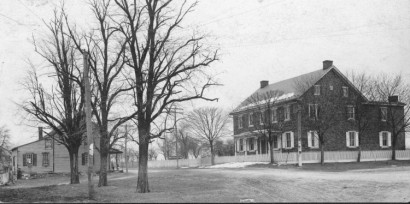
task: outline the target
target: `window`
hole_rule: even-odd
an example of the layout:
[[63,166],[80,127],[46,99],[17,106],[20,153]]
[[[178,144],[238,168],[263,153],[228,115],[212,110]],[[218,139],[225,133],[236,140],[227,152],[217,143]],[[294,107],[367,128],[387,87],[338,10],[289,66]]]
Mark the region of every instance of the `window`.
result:
[[238,127],[241,128],[243,127],[243,117],[244,116],[240,115],[238,117]]
[[294,137],[293,132],[286,132],[283,134],[283,138],[282,145],[284,148],[292,148],[294,147],[293,142],[294,144]]
[[316,119],[318,118],[318,104],[309,104],[309,118]]
[[249,127],[252,127],[253,125],[253,113],[249,113],[249,121],[248,119],[249,123]]
[[347,147],[357,147],[359,146],[359,142],[358,137],[359,137],[358,132],[354,131],[349,131],[347,132],[346,133],[346,143]]
[[259,113],[259,121],[260,125],[263,125],[264,123],[264,111],[263,111]]
[[88,161],[88,157],[87,153],[82,153],[81,157],[82,155],[82,163],[83,167],[85,164],[86,166]]
[[348,120],[354,120],[355,118],[355,111],[354,106],[350,106],[352,105],[348,106],[347,105],[347,110]]
[[308,147],[313,148],[319,148],[319,137],[316,131],[309,131],[308,134]]
[[45,149],[51,149],[52,148],[51,143],[51,139],[48,138],[44,140],[45,144]]
[[280,148],[279,147],[280,141],[280,137],[278,136],[274,136],[273,144],[273,148],[276,149]]
[[272,122],[275,123],[277,122],[277,109],[275,108],[273,109],[272,110]]
[[348,97],[348,87],[344,86],[342,87],[343,93],[343,97]]
[[249,150],[253,151],[254,149],[255,151],[254,138],[250,138],[248,139],[249,143]]
[[330,85],[329,88],[332,92],[333,90],[333,85]]
[[380,108],[381,112],[381,121],[387,121],[387,107],[382,107]]
[[23,166],[27,166],[31,165],[33,166],[37,166],[37,155],[33,153],[25,153],[27,154],[23,154]]
[[387,131],[383,131],[379,133],[379,142],[381,147],[390,147],[391,145],[391,133]]
[[285,120],[286,121],[290,120],[290,106],[285,106],[284,110],[284,114]]
[[314,95],[320,95],[320,85],[314,85]]
[[47,152],[43,152],[42,155],[42,166],[44,167],[48,167],[49,165],[49,153]]

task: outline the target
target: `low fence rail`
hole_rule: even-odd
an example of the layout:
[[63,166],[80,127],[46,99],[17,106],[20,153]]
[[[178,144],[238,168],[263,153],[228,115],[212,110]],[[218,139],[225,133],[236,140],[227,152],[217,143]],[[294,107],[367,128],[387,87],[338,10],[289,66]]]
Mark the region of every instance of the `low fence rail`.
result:
[[[148,161],[148,168],[167,168],[186,167],[190,167],[207,166],[211,165],[211,157],[204,157],[206,158],[171,160],[162,160]],[[215,157],[215,164],[219,164],[235,162],[270,162],[270,154],[261,154],[257,155],[246,155]],[[324,159],[325,163],[342,162],[353,162],[357,161],[359,151],[324,151]],[[361,151],[361,161],[384,161],[391,160],[392,156],[392,150],[376,150],[374,151]],[[297,163],[297,152],[274,152],[274,161],[281,164],[293,164]],[[321,151],[317,151],[313,152],[302,152],[302,163],[320,163],[321,155]],[[410,160],[410,150],[396,150],[396,160]],[[136,168],[136,165],[129,165],[130,168]]]

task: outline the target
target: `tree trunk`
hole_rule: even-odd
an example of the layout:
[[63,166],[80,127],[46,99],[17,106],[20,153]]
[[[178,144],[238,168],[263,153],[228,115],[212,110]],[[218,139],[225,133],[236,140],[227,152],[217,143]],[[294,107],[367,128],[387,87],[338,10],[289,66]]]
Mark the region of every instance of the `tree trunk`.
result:
[[100,164],[99,181],[98,185],[99,187],[103,186],[107,186],[108,184],[107,175],[108,153],[105,151],[100,151]]
[[396,160],[396,138],[398,137],[393,135],[392,142],[392,160]]
[[357,162],[361,162],[361,148],[359,145],[358,154]]
[[323,142],[321,145],[320,143],[321,155],[321,165],[324,165],[324,147]]
[[211,156],[211,165],[215,165],[215,158],[213,157],[215,157],[213,145],[213,141],[210,141]]
[[70,184],[78,184],[80,183],[79,179],[78,162],[78,148],[76,152],[75,150],[69,151],[70,163]]
[[269,142],[270,146],[269,150],[270,152],[270,163],[273,164],[274,164],[274,156],[273,145],[273,141],[270,140]]
[[[147,169],[148,161],[148,149],[149,143],[147,140],[143,139],[139,141],[139,152],[138,171],[137,191],[139,193],[146,193],[150,192],[149,188],[148,177],[148,167]],[[148,137],[148,135],[145,136]]]

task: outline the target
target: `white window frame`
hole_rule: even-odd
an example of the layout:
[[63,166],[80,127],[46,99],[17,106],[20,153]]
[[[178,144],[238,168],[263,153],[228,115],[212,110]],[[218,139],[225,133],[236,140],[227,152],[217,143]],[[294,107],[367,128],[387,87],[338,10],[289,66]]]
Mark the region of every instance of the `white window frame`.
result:
[[277,123],[278,122],[277,117],[277,108],[273,108],[272,111],[272,113],[271,118],[272,116],[271,120],[272,118],[272,123]]
[[250,112],[248,116],[248,127],[253,127],[253,121],[254,123],[253,118],[253,114],[255,113],[251,112]]
[[[359,147],[359,135],[357,131],[347,131],[346,134],[346,146],[349,148],[354,148]],[[353,133],[354,133],[354,143],[356,144],[352,145],[351,142],[350,134]]]
[[262,125],[264,124],[264,117],[265,111],[261,111],[259,117],[259,124]]
[[243,116],[241,115],[239,115],[238,120],[238,129],[244,128],[243,127]]
[[[355,107],[352,105],[348,105],[347,108],[348,120],[355,120]],[[353,114],[352,116],[351,118],[351,114]],[[351,112],[349,111],[352,110]]]
[[[391,147],[391,132],[387,131],[383,131],[379,132],[379,146],[383,148],[387,148]],[[386,136],[387,138],[386,137],[387,142],[386,140],[387,144],[385,146],[383,143],[384,137],[383,133],[387,134]]]
[[[319,135],[318,137],[317,131],[309,131],[307,132],[308,136],[308,147],[314,149],[319,148]],[[312,137],[313,135],[313,139]],[[313,141],[313,145],[312,143]]]
[[239,147],[238,151],[241,152],[245,151],[244,150],[244,142],[242,138],[240,139],[239,140]]
[[329,88],[329,90],[333,91],[333,85],[330,85]]
[[381,117],[381,121],[386,122],[387,120],[387,107],[380,107]]
[[[256,151],[256,146],[255,148],[256,145],[255,138],[247,138],[248,142],[246,143],[250,144],[248,145],[249,147],[249,151]],[[253,145],[253,148],[251,148],[252,146],[251,145]]]
[[290,111],[290,106],[288,105],[286,106],[284,106],[284,121],[290,121],[291,120]]
[[[277,136],[276,139],[276,143],[275,142],[275,141],[274,139],[273,145],[273,149],[276,150],[280,149],[281,145],[281,136]],[[276,144],[276,147],[275,146],[275,145]]]
[[[285,149],[290,149],[294,148],[294,133],[291,131],[287,131],[289,132],[284,132],[282,135],[283,139],[282,140],[282,147]],[[288,140],[289,138],[287,138],[288,133],[290,135],[290,148],[288,145]]]
[[312,115],[311,114],[311,108],[314,107],[315,111],[315,118],[318,118],[318,104],[309,104],[308,107],[309,111],[308,109],[309,114],[309,118],[313,119]]
[[321,92],[320,87],[322,86],[318,85],[314,85],[314,95],[318,96],[318,95],[322,94],[319,92]]
[[349,90],[347,86],[342,86],[343,97],[348,97],[349,95]]

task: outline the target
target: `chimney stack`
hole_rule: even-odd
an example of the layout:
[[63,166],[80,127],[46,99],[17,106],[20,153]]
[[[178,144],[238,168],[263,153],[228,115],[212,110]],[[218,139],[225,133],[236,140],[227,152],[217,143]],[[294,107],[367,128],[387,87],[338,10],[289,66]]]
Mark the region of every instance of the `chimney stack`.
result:
[[388,102],[391,103],[397,103],[398,101],[398,96],[396,95],[392,95],[394,96],[389,96],[388,98]]
[[329,60],[325,60],[324,62],[323,60],[323,70],[325,70],[333,66],[333,61]]
[[38,130],[39,140],[42,140],[43,138],[43,127],[38,127]]
[[269,81],[265,80],[261,81],[260,82],[260,87],[261,89],[269,85]]

